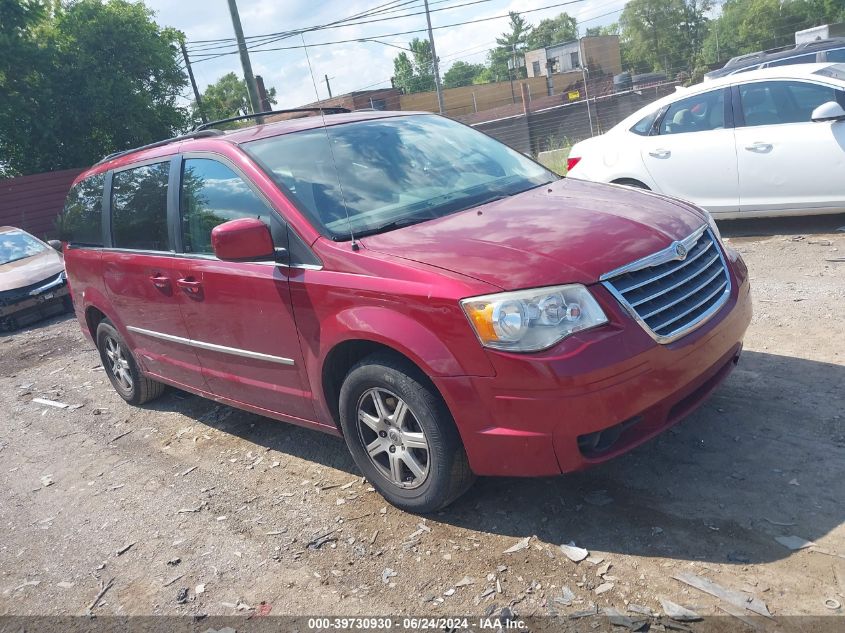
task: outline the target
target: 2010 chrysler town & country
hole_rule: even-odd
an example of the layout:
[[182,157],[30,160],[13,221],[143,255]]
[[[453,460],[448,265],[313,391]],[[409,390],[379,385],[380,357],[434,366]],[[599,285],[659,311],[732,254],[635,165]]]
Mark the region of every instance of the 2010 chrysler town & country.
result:
[[449,504],[469,487],[475,475],[544,476],[577,470],[621,454],[667,428],[697,407],[736,365],[751,312],[747,270],[739,254],[723,245],[710,216],[689,204],[626,188],[562,179],[504,145],[465,126],[434,115],[379,112],[358,112],[299,118],[224,132],[209,130],[109,157],[80,176],[70,193],[63,218],[66,267],[75,309],[84,332],[95,342],[113,387],[129,402],[138,405],[160,395],[166,384],[262,415],[343,436],[358,466],[375,488],[397,507],[427,513]]

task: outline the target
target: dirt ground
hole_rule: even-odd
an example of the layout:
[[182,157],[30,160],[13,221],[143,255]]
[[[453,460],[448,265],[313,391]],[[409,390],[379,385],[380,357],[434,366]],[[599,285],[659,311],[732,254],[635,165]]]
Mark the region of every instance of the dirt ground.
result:
[[[673,578],[685,572],[757,598],[775,615],[842,615],[845,590],[845,240],[845,215],[825,218],[723,223],[723,232],[746,259],[752,279],[755,313],[738,369],[700,410],[664,435],[620,459],[587,472],[551,479],[484,479],[448,510],[422,519],[389,507],[361,478],[341,440],[241,412],[174,390],[144,409],[127,406],[110,387],[95,352],[71,317],[52,319],[0,340],[0,615],[84,615],[106,582],[113,581],[93,611],[99,615],[208,614],[372,614],[479,615],[506,607],[521,615],[562,615],[610,606],[624,613],[632,603],[662,613],[664,598],[707,616],[738,608]],[[572,563],[558,546],[572,542],[590,551],[590,559]],[[775,539],[795,535],[815,544],[793,552]],[[31,402],[38,396],[75,406],[60,410]]]

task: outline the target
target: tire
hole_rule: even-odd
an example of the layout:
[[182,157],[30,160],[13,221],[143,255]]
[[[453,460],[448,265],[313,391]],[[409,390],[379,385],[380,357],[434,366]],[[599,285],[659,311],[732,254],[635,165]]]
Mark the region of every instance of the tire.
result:
[[70,313],[74,313],[74,307],[73,302],[70,296],[66,295],[62,300],[63,305],[65,312]]
[[[341,426],[349,449],[357,465],[376,490],[392,505],[411,513],[429,513],[444,508],[468,490],[476,478],[470,469],[466,454],[453,419],[440,395],[415,366],[405,360],[386,354],[375,354],[361,361],[350,370],[341,387],[339,405]],[[371,458],[368,447],[375,452]]]
[[132,354],[122,337],[113,325],[107,318],[99,323],[96,332],[96,341],[103,368],[112,385],[119,395],[129,404],[140,405],[159,397],[165,391],[165,385],[149,379],[142,375]]

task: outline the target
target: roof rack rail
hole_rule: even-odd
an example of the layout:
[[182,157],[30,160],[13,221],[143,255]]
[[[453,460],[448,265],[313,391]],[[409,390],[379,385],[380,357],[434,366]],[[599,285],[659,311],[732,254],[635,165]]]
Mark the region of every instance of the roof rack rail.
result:
[[112,153],[104,157],[95,164],[98,165],[130,153],[163,146],[175,142],[185,140],[222,135],[223,131],[211,129],[209,130],[197,130],[181,135],[141,146]]
[[326,114],[331,114],[348,113],[352,111],[343,107],[315,107],[311,108],[302,108],[286,109],[267,111],[232,117],[200,124],[194,128],[194,132],[206,130],[217,124],[227,123],[267,116],[282,114],[304,112],[320,112]]

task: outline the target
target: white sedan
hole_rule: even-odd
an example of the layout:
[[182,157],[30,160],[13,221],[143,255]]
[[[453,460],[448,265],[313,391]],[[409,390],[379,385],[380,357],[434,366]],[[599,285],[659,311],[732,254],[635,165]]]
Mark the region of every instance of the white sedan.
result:
[[717,218],[845,213],[845,64],[808,64],[765,69],[722,78],[680,90],[639,110],[603,135],[574,144],[569,156],[569,177],[639,187],[690,201],[710,211]]

